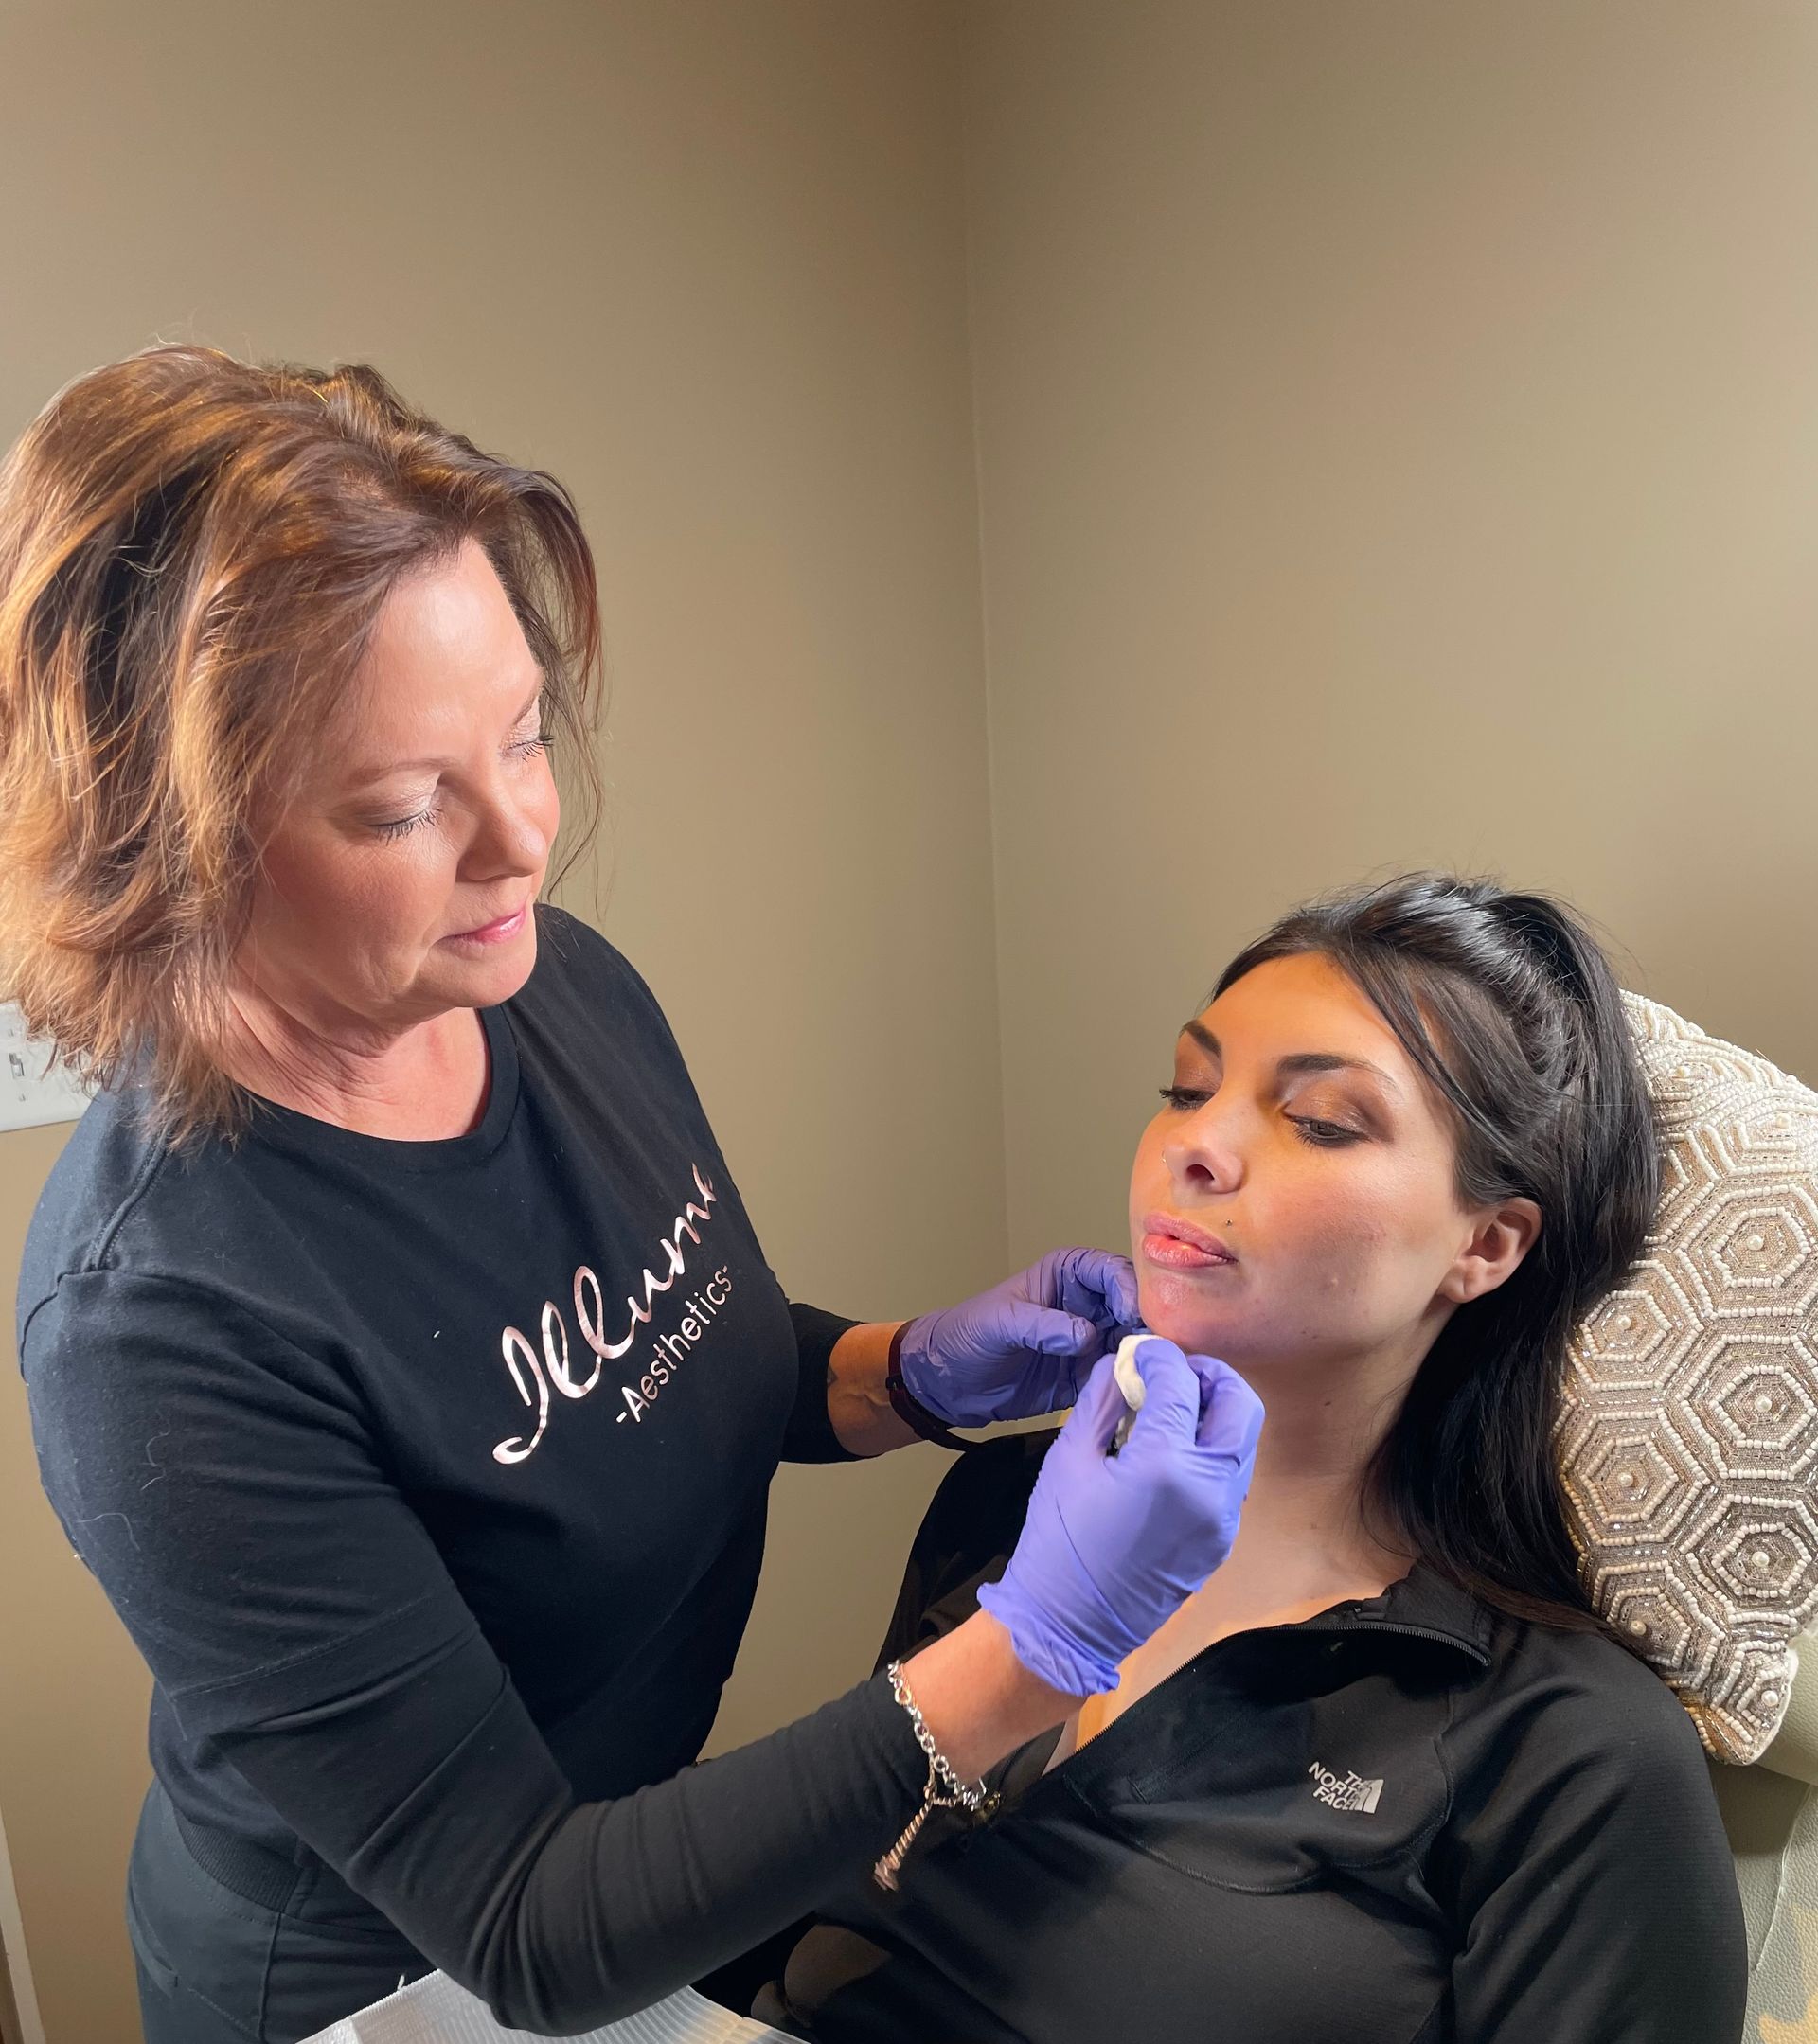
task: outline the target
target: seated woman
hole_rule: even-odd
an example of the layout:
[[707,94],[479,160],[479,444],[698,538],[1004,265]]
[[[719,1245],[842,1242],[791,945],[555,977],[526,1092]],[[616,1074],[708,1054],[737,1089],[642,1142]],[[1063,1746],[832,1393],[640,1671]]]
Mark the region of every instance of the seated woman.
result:
[[[1235,960],[1179,1039],[1162,1109],[1139,1140],[1129,1207],[1145,1325],[1185,1351],[1226,1359],[1260,1395],[1267,1418],[1230,1558],[1121,1669],[1121,1681],[994,1771],[998,1806],[982,1822],[936,1815],[909,1852],[893,1893],[874,1881],[832,1900],[757,2013],[819,2042],[1214,2037],[1223,2044],[1735,2043],[1744,2016],[1746,1952],[1733,1869],[1697,1736],[1671,1692],[1600,1626],[1582,1602],[1551,1451],[1555,1389],[1569,1331],[1636,1257],[1655,1203],[1659,1169],[1648,1099],[1607,962],[1574,918],[1541,898],[1420,875],[1298,911]],[[1052,1433],[996,1440],[955,1466],[922,1528],[885,1658],[908,1654],[984,1604],[1016,1629],[1015,1570],[999,1585]],[[1107,1443],[1121,1409],[1105,1362],[1088,1388]]]

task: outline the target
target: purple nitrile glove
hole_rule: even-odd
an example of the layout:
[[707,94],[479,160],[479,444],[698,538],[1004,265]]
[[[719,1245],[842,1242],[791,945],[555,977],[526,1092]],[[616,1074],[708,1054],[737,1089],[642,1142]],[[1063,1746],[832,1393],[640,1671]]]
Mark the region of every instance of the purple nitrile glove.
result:
[[999,1420],[1040,1415],[1073,1404],[1089,1367],[1140,1321],[1135,1276],[1130,1259],[1087,1247],[1052,1252],[1018,1275],[951,1308],[920,1316],[904,1327],[898,1342],[902,1382],[918,1404],[949,1426],[981,1426]]
[[1151,1336],[1134,1353],[1146,1397],[1122,1450],[1114,1458],[1105,1453],[1125,1406],[1109,1356],[1096,1365],[1071,1416],[1046,1455],[1030,1498],[1024,1529],[1001,1582],[981,1588],[978,1602],[1007,1628],[1016,1656],[1029,1670],[1066,1694],[1083,1696],[1116,1687],[1121,1664],[1225,1559],[1236,1535],[1264,1414],[1260,1400],[1239,1376],[1221,1360],[1184,1354],[1173,1342]]

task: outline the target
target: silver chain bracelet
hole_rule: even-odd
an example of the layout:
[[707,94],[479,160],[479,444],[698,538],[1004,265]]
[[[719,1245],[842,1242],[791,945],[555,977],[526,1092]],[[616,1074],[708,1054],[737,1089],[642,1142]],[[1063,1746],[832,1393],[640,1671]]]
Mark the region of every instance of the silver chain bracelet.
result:
[[910,1716],[918,1744],[930,1764],[922,1805],[894,1845],[874,1864],[874,1877],[882,1889],[896,1891],[900,1865],[927,1819],[937,1809],[959,1809],[979,1818],[989,1817],[998,1799],[987,1789],[983,1779],[971,1785],[961,1781],[952,1765],[939,1751],[904,1678],[900,1661],[891,1662],[886,1670],[895,1700]]

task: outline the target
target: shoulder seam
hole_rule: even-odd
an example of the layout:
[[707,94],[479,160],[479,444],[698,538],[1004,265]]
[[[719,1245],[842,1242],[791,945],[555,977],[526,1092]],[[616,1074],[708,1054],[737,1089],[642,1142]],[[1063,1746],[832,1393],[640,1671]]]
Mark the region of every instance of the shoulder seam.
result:
[[112,1253],[116,1238],[135,1206],[143,1200],[163,1169],[169,1153],[168,1147],[154,1143],[132,1183],[98,1236],[90,1258],[80,1269],[103,1269]]
[[86,1265],[59,1271],[54,1289],[32,1308],[32,1318],[56,1296],[66,1280],[93,1276],[110,1278],[124,1283],[160,1287],[197,1297],[245,1321],[276,1343],[296,1354],[304,1353],[294,1340],[276,1329],[260,1315],[223,1289],[188,1277],[156,1271]]
[[[187,1277],[152,1271],[115,1269],[74,1269],[60,1273],[54,1289],[33,1308],[31,1320],[59,1294],[66,1281],[89,1276],[162,1288],[206,1302],[212,1311],[233,1315],[289,1356],[318,1364],[324,1360],[276,1327],[262,1315],[224,1290]],[[332,1372],[345,1398],[351,1401],[376,1454],[384,1435],[375,1417],[365,1384],[338,1370]],[[25,1360],[25,1339],[22,1331],[19,1360],[22,1373]]]
[[20,1324],[18,1339],[19,1360],[23,1367],[27,1345],[32,1325],[39,1315],[56,1297],[65,1272],[60,1272],[53,1283],[51,1289],[41,1296],[23,1316]]

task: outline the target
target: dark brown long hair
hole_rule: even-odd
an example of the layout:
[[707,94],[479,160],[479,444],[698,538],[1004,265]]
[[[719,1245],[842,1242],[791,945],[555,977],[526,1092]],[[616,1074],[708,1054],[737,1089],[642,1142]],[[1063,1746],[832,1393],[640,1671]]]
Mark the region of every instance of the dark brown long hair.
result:
[[1325,898],[1294,911],[1226,967],[1213,997],[1267,961],[1311,951],[1333,961],[1370,1000],[1437,1096],[1455,1131],[1457,1197],[1467,1207],[1528,1197],[1543,1217],[1538,1240],[1504,1286],[1457,1308],[1437,1337],[1366,1474],[1365,1508],[1436,1570],[1494,1606],[1526,1619],[1588,1629],[1596,1625],[1583,1599],[1554,1454],[1554,1424],[1566,1345],[1573,1327],[1620,1279],[1639,1253],[1660,1194],[1659,1150],[1649,1097],[1612,969],[1599,947],[1569,909],[1539,894],[1509,892],[1493,882],[1419,872]]
[[244,1105],[218,1063],[230,960],[242,933],[263,843],[257,820],[276,813],[349,684],[386,596],[400,580],[477,541],[496,570],[544,676],[545,725],[563,746],[580,814],[563,847],[571,864],[597,822],[601,789],[589,729],[600,662],[596,570],[572,498],[552,476],[496,458],[407,404],[374,368],[250,364],[209,347],[179,346],[149,348],[80,378],[55,398],[0,464],[0,990],[73,1069],[104,1084],[143,1053],[156,1111],[171,1138],[238,1126]]

